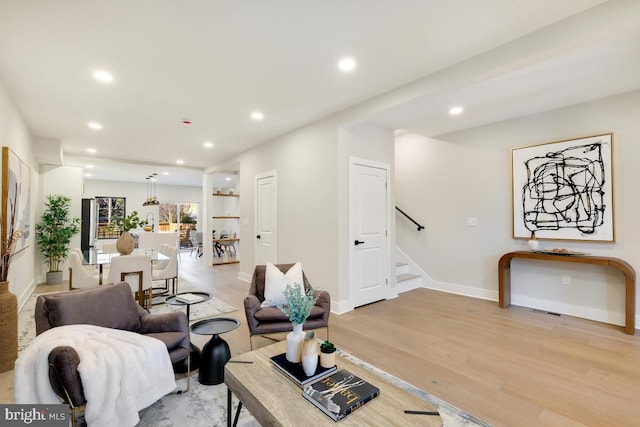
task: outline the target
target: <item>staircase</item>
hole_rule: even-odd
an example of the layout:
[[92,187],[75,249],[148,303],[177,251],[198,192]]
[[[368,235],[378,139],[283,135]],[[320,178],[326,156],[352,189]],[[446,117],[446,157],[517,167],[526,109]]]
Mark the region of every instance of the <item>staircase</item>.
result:
[[402,293],[418,288],[422,287],[422,276],[417,274],[413,274],[409,272],[409,264],[404,262],[396,262],[396,266],[395,270],[396,276],[396,282],[398,290],[398,293]]

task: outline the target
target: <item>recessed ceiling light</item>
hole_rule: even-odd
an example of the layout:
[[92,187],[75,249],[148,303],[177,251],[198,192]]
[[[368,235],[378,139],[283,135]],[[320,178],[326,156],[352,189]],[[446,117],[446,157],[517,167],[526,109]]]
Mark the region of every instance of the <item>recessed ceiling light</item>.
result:
[[356,68],[356,63],[354,59],[352,58],[343,58],[338,62],[338,66],[339,70],[343,72],[347,72],[351,71]]
[[113,75],[106,71],[102,70],[95,70],[93,73],[94,78],[99,81],[103,83],[111,83],[113,80]]
[[175,163],[180,164],[184,164],[184,160],[180,159],[179,159],[175,161],[177,162]]
[[85,173],[84,176],[87,177],[92,177],[92,174],[90,173]]
[[264,119],[264,115],[262,112],[258,111],[255,111],[251,113],[251,117],[253,120],[260,121]]
[[226,176],[225,181],[231,181],[232,180],[231,177],[227,177]]
[[164,171],[163,173],[162,171],[162,175],[169,175],[169,172]]
[[207,148],[213,148],[214,146],[213,142],[207,141],[206,140],[203,144],[204,147]]
[[94,148],[87,148],[86,151],[89,153],[94,154],[98,151]]
[[452,115],[456,115],[460,114],[465,110],[461,107],[459,106],[455,106],[451,108],[450,107],[449,113]]
[[89,122],[88,125],[89,128],[95,130],[101,130],[103,127],[100,123],[96,122]]
[[86,165],[87,170],[88,169],[92,169],[96,167],[95,166],[91,164],[90,164]]

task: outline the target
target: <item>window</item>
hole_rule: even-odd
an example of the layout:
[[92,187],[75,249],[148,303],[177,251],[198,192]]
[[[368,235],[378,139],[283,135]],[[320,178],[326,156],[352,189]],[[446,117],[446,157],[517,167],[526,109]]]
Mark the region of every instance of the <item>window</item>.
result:
[[98,239],[103,239],[118,238],[120,235],[120,229],[112,226],[112,218],[115,216],[122,218],[126,215],[126,199],[122,197],[96,197],[96,206],[97,226],[96,235]]
[[197,218],[199,207],[199,203],[172,203],[164,202],[159,204],[159,232],[174,232],[179,230],[180,247],[190,247],[191,243],[189,239],[189,234],[191,230],[196,230]]

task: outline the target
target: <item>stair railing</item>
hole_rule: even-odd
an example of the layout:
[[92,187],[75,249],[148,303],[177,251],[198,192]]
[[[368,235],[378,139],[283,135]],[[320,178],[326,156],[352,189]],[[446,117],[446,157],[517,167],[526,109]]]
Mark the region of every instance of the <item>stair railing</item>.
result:
[[395,209],[408,219],[417,226],[417,231],[419,231],[425,228],[425,227],[421,225],[417,222],[411,217],[398,207],[396,205]]

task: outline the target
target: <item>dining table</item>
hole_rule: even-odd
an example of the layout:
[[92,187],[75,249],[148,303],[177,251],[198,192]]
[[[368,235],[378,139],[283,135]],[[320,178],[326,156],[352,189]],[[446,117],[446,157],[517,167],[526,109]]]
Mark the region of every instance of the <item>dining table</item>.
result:
[[[98,267],[99,277],[99,285],[102,285],[103,281],[103,269],[105,265],[109,265],[111,263],[111,259],[118,256],[124,256],[117,252],[103,252],[102,250],[95,248],[90,248],[83,251],[83,265],[90,265]],[[168,260],[169,257],[152,248],[135,248],[131,254],[132,255],[149,255],[151,259],[152,263],[163,260]]]

